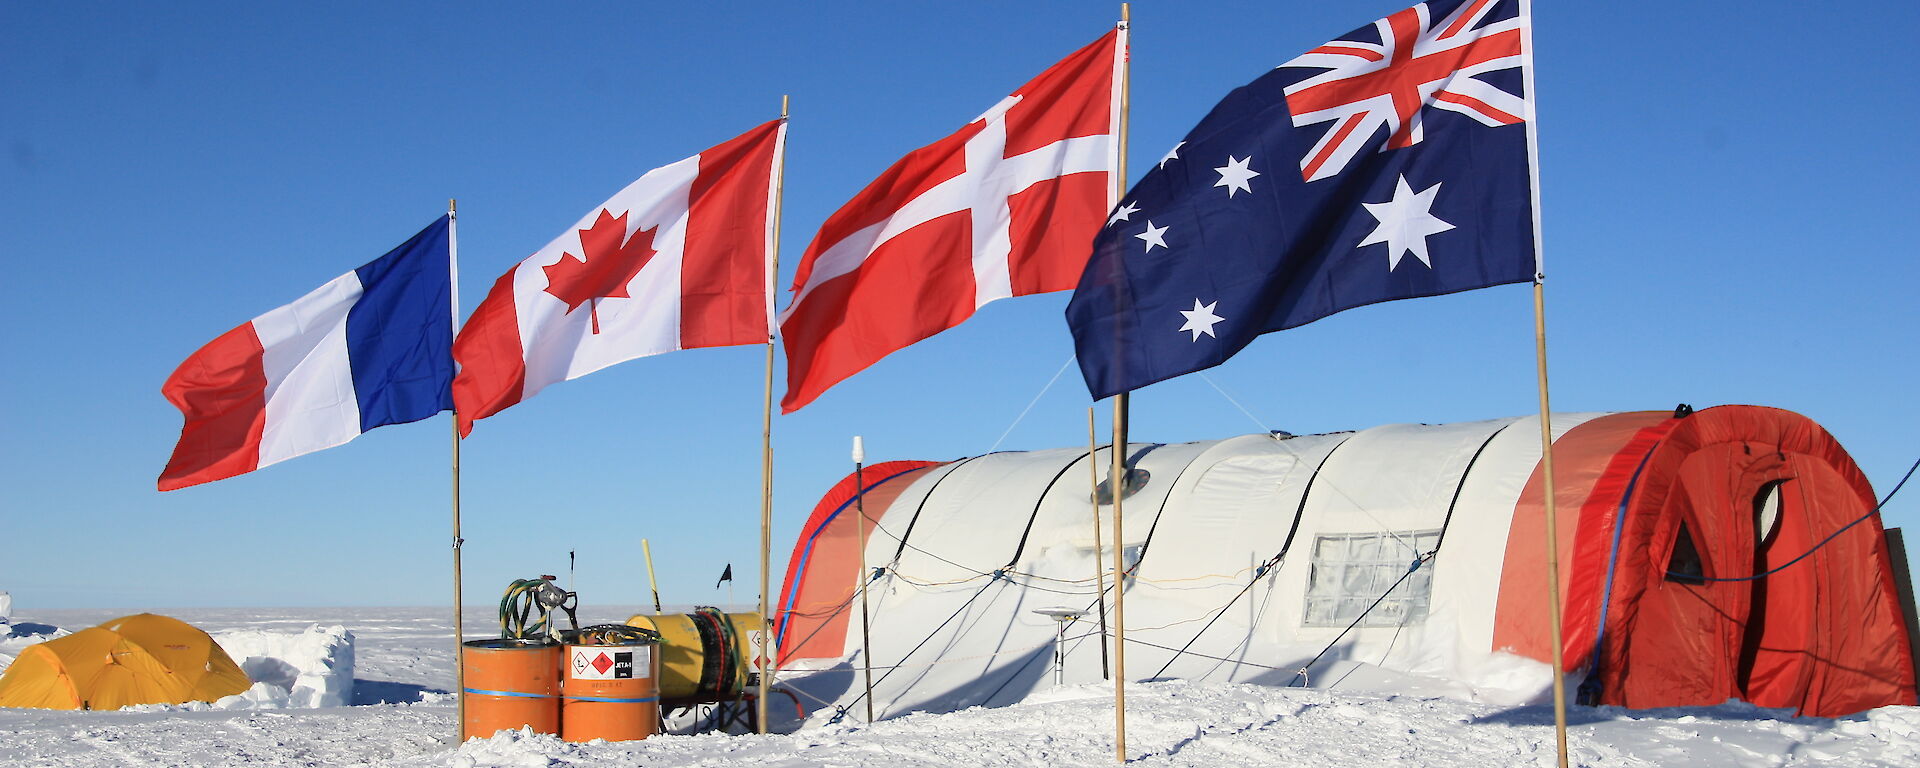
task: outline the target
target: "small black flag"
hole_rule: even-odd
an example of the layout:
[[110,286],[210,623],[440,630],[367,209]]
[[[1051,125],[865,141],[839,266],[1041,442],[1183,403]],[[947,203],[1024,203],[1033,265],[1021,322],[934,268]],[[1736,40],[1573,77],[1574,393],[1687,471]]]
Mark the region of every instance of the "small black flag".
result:
[[729,582],[733,580],[731,565],[730,562],[725,568],[719,579],[716,583],[715,587],[717,590],[722,583]]

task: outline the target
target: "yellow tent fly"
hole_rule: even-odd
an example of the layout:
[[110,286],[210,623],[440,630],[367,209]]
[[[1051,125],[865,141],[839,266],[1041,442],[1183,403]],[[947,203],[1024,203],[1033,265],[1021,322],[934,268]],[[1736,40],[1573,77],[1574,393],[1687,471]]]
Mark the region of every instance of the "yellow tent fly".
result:
[[57,709],[117,709],[129,705],[213,700],[247,690],[252,685],[246,674],[206,632],[176,619],[152,613],[125,617],[57,639],[27,647],[0,677],[0,706]]

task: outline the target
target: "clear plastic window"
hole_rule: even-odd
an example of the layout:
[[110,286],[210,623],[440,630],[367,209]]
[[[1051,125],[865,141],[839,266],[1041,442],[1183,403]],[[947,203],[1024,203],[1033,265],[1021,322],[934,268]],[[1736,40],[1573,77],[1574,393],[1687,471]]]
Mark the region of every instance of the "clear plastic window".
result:
[[1427,615],[1431,589],[1431,569],[1425,566],[1400,581],[1415,560],[1438,546],[1439,530],[1333,534],[1316,536],[1306,592],[1303,620],[1305,626],[1345,626],[1359,619],[1357,627],[1393,626],[1422,622]]

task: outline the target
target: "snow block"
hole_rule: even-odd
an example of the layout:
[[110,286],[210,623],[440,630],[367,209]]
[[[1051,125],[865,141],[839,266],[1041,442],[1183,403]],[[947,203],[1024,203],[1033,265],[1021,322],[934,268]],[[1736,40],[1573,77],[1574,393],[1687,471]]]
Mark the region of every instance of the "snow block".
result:
[[68,631],[52,625],[29,622],[0,624],[0,671],[4,671],[17,657],[28,646],[68,635]]
[[354,673],[354,635],[343,626],[322,627],[315,625],[301,632],[257,630],[238,630],[215,633],[213,638],[241,667],[255,684],[254,689],[236,696],[249,699],[241,708],[316,708],[348,706],[351,702]]

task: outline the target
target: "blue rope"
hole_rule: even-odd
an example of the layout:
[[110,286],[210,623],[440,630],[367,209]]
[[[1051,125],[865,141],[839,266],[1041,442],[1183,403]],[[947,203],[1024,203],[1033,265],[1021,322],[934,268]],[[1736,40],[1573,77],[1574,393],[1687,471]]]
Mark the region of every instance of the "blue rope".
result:
[[1838,529],[1804,553],[1777,567],[1756,575],[1743,577],[1716,578],[1683,574],[1667,571],[1667,575],[1676,579],[1706,582],[1737,582],[1757,580],[1778,573],[1808,557],[1852,527],[1876,515],[1906,483],[1920,466],[1920,460],[1916,460],[1899,482],[1883,499],[1864,515]]
[[613,703],[647,703],[660,701],[658,696],[638,698],[618,698],[563,695],[562,699],[568,701],[602,702]]
[[557,698],[556,696],[548,694],[538,694],[510,691],[500,691],[469,688],[462,689],[467,693],[479,695],[547,699]]

